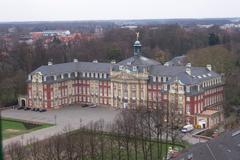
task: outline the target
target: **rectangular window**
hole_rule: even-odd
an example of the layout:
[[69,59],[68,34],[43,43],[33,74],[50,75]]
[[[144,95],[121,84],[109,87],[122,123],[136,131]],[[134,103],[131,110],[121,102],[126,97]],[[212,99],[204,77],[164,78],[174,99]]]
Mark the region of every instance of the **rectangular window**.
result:
[[165,101],[167,99],[167,95],[164,95],[163,99],[164,98]]
[[190,108],[189,104],[186,104],[186,113],[189,114],[190,114]]
[[167,86],[168,85],[164,84],[164,91],[167,91]]
[[189,93],[190,91],[190,86],[186,86],[186,92]]

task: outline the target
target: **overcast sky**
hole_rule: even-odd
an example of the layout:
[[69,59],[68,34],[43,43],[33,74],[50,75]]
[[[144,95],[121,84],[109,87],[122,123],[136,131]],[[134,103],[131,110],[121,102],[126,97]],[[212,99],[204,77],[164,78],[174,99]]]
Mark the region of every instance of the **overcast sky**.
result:
[[34,21],[57,20],[98,20],[121,19],[154,19],[177,18],[211,18],[234,17],[240,17],[240,0],[0,0],[0,21]]

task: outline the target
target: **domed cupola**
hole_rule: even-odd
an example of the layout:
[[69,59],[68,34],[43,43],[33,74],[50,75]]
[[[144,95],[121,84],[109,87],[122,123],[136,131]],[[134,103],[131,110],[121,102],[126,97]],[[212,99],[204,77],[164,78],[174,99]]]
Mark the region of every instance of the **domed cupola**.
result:
[[139,32],[136,33],[137,36],[137,40],[135,42],[133,46],[134,48],[134,56],[139,55],[141,55],[141,46],[142,46],[139,40]]

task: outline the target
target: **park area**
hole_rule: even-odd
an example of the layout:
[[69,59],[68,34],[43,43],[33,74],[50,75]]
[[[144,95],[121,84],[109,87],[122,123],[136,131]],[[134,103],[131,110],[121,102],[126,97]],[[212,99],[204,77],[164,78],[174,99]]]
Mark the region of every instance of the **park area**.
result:
[[3,139],[7,139],[12,137],[20,135],[34,131],[51,126],[50,124],[39,124],[27,122],[19,120],[7,118],[3,118],[2,120],[1,118],[2,129]]

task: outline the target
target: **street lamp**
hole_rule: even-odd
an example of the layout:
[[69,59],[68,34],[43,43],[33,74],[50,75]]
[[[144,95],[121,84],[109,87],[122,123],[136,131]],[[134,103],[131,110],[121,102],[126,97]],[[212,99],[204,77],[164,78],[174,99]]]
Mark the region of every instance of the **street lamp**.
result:
[[57,115],[54,115],[54,120],[56,126],[57,120]]

